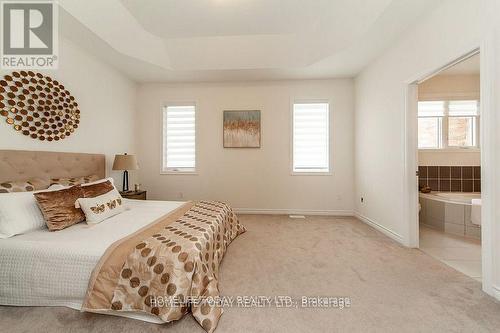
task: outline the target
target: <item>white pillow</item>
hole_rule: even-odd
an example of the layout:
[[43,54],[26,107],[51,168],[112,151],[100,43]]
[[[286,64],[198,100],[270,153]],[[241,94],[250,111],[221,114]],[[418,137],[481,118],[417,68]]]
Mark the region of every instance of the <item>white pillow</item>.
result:
[[33,193],[57,190],[64,188],[62,185],[53,185],[46,190],[33,192],[22,192],[6,193],[0,194],[0,239],[11,237],[15,235],[25,233],[30,231],[44,228],[46,225],[44,218],[38,206]]
[[116,189],[114,189],[104,194],[96,197],[90,198],[79,198],[75,203],[75,208],[81,208],[85,214],[86,218],[86,222],[89,224],[96,224],[101,222],[106,219],[125,211],[124,200]]

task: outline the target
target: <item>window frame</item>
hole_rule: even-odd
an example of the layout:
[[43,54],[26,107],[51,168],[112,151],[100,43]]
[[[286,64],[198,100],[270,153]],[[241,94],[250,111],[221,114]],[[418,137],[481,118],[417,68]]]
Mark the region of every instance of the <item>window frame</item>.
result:
[[[447,152],[445,151],[454,152],[462,152],[466,151],[475,152],[480,151],[481,144],[480,139],[480,121],[481,115],[480,108],[481,108],[479,99],[477,97],[473,98],[459,98],[437,99],[439,98],[431,99],[422,99],[417,102],[436,101],[444,101],[444,114],[441,118],[441,127],[439,130],[440,134],[439,141],[439,148],[425,148],[417,147],[418,151],[429,152]],[[455,118],[453,117],[464,118],[471,117],[475,119],[473,126],[475,130],[473,141],[475,142],[475,146],[449,146],[449,118]],[[478,110],[478,116],[449,116],[449,104],[453,101],[464,101],[466,100],[472,100],[476,101]],[[419,118],[434,118],[432,117],[418,117],[418,107],[417,105],[417,123]],[[418,126],[417,128],[417,146],[418,144]]]
[[[418,117],[417,124],[418,127],[420,119],[435,119],[437,122],[437,142],[438,146],[436,147],[420,147],[417,149],[426,150],[440,150],[443,144],[443,134],[444,120],[445,122],[444,116],[430,116],[426,117]],[[419,140],[418,131],[417,132],[417,140]]]
[[[198,144],[198,131],[199,127],[198,112],[198,106],[197,102],[193,101],[180,101],[176,102],[166,102],[161,106],[160,111],[160,131],[161,135],[160,156],[160,175],[198,175],[199,169],[199,158],[198,153],[199,149]],[[194,106],[195,112],[195,165],[194,169],[190,170],[185,169],[175,170],[168,170],[164,164],[164,160],[165,136],[166,134],[164,130],[164,111],[169,107],[175,107],[178,106]]]
[[[290,142],[289,146],[290,154],[290,175],[295,176],[331,176],[333,173],[333,136],[332,132],[333,126],[333,109],[331,101],[328,99],[292,99],[290,103]],[[294,104],[313,104],[315,103],[321,103],[329,105],[328,106],[328,171],[296,171],[294,168]]]

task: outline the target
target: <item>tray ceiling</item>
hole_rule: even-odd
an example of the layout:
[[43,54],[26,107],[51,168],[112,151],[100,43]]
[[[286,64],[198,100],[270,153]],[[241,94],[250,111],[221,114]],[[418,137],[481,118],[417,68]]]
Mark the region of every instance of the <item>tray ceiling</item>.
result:
[[61,10],[60,34],[81,45],[137,81],[144,82],[247,80],[346,77],[354,76],[422,15],[426,11],[436,6],[439,1],[431,0],[320,0],[311,1],[295,0],[120,0],[94,1],[60,0]]

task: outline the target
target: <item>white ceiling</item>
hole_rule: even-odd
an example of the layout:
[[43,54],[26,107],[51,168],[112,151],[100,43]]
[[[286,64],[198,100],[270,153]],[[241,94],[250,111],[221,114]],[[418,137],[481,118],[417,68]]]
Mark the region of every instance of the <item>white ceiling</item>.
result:
[[60,29],[62,34],[114,66],[136,81],[144,82],[206,81],[352,77],[392,43],[424,13],[438,5],[439,0],[223,0],[114,0],[98,1],[60,0]]
[[[323,30],[345,29],[345,24],[355,15],[360,19],[369,19],[376,16],[391,0],[378,0],[362,1],[358,0],[342,1],[320,0],[307,1],[301,0],[185,0],[178,1],[166,0],[150,0],[146,1],[128,0],[120,1],[146,30],[157,36],[165,39],[178,38],[255,35],[272,35],[317,33]],[[357,29],[362,27],[353,27]]]

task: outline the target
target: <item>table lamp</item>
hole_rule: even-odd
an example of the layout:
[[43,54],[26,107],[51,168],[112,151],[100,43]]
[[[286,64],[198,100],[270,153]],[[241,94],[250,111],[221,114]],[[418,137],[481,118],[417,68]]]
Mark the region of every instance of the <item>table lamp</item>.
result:
[[123,192],[125,192],[129,191],[128,176],[128,170],[135,170],[139,169],[139,167],[135,155],[129,155],[126,153],[122,155],[115,155],[115,157],[113,165],[112,170],[124,170],[123,179]]

